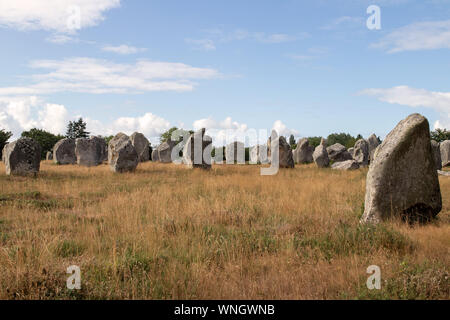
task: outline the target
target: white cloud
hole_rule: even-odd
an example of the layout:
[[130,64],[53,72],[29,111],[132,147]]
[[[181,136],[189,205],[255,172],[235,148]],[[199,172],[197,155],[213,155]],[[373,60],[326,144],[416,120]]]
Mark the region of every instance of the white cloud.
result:
[[32,84],[21,87],[6,87],[0,88],[0,95],[31,95],[48,94],[60,92],[77,92],[98,94],[109,93],[140,93],[154,91],[192,91],[196,85],[192,80],[210,79],[220,77],[218,71],[210,68],[199,68],[181,63],[175,63],[139,60],[134,64],[119,64],[103,60],[87,58],[72,58],[61,60],[39,60],[31,63],[31,67],[37,69],[50,69],[48,73],[33,74],[30,79]]
[[372,88],[361,91],[360,94],[377,97],[381,101],[393,104],[398,104],[413,107],[423,107],[430,108],[439,113],[441,118],[435,123],[434,127],[440,127],[445,126],[446,128],[450,128],[450,92],[439,92],[422,89],[411,88],[407,86],[398,86],[392,88],[382,89]]
[[206,128],[206,134],[212,137],[214,145],[218,146],[225,145],[234,141],[239,141],[246,142],[246,136],[248,136],[248,125],[234,121],[233,121],[231,117],[227,117],[222,121],[217,121],[211,117],[194,121],[193,126],[194,131],[200,130],[202,128]]
[[[40,128],[55,134],[64,134],[69,121],[77,119],[83,115],[70,116],[66,107],[62,105],[48,103],[41,99],[33,96],[27,97],[0,97],[0,128],[10,131],[14,134],[13,139],[18,138],[23,131],[35,128]],[[87,123],[87,130],[93,135],[114,135],[120,132],[131,134],[136,131],[140,132],[147,136],[153,142],[158,141],[160,134],[168,130],[171,126],[170,122],[162,118],[151,113],[145,113],[144,115],[135,117],[121,117],[110,122],[106,122],[86,117],[82,117]]]
[[276,120],[273,125],[272,130],[275,130],[278,134],[280,136],[284,136],[289,137],[292,133],[295,137],[296,136],[300,135],[298,131],[294,129],[290,129],[280,120]]
[[120,6],[120,0],[98,0],[94,1],[90,0],[2,0],[0,3],[0,25],[21,30],[43,30],[52,31],[60,33],[73,33],[77,32],[72,27],[71,21],[73,21],[74,13],[74,8],[79,8],[80,16],[80,29],[97,25],[104,19],[103,13],[109,10]]
[[134,54],[146,51],[148,49],[144,48],[139,48],[131,46],[126,45],[122,44],[124,45],[114,46],[105,46],[101,49],[104,51],[111,52],[119,54],[124,55]]
[[34,95],[28,97],[0,97],[0,127],[12,132],[16,138],[25,130],[29,130],[33,128],[43,128],[46,130],[55,134],[59,134],[64,133],[66,124],[68,120],[66,107],[59,105],[46,103]]
[[405,51],[430,50],[445,48],[450,48],[450,20],[445,21],[423,22],[411,24],[400,28],[393,31],[376,43],[370,47],[385,49],[389,53],[395,53]]
[[69,119],[67,110],[64,105],[52,104],[47,103],[39,112],[39,124],[48,131],[57,134],[63,134],[66,130],[66,126]]
[[123,132],[127,134],[131,134],[136,131],[140,132],[150,138],[160,137],[159,136],[170,128],[170,122],[162,118],[151,113],[147,113],[142,116],[138,117],[123,117],[119,118],[112,123],[109,127],[107,131],[112,132],[112,134],[119,132]]

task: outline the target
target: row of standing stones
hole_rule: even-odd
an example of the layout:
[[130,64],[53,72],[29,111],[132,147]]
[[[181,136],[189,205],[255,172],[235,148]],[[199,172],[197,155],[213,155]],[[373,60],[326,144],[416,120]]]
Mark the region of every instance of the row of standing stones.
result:
[[[314,163],[321,168],[330,167],[339,170],[351,170],[369,166],[366,182],[365,208],[361,222],[377,223],[394,215],[399,215],[408,220],[428,220],[436,216],[442,209],[442,201],[438,177],[438,173],[447,174],[440,169],[450,165],[450,139],[439,144],[431,140],[428,120],[419,114],[412,114],[397,125],[387,136],[381,145],[374,134],[366,140],[362,139],[356,142],[355,147],[348,150],[338,143],[328,147],[324,138],[316,148],[310,146],[307,139],[301,139],[293,152],[284,137],[278,137],[279,161],[279,168],[294,168],[296,163]],[[52,153],[46,157],[58,164],[77,164],[90,167],[95,166],[107,161],[114,172],[133,172],[140,162],[150,161],[150,142],[140,133],[135,133],[129,137],[123,133],[119,133],[106,145],[104,139],[95,137],[78,139],[63,139],[56,144]],[[40,145],[30,138],[22,138],[5,146],[3,154],[7,175],[34,175],[40,170]],[[205,129],[201,129],[190,136],[184,147],[181,161],[189,167],[207,169],[211,168],[211,158],[205,158],[211,154],[212,139],[205,134]],[[250,162],[263,164],[271,162],[271,137],[265,146],[259,145],[250,149]],[[172,162],[172,152],[177,143],[169,140],[153,150],[151,157],[153,161],[168,163]],[[243,143],[235,142],[225,148],[227,163],[245,163]],[[201,141],[201,148],[193,148]]]

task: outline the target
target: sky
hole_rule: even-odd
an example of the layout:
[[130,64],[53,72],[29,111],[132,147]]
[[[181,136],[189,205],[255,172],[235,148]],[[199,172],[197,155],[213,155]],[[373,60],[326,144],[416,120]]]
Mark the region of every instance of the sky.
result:
[[[68,122],[82,116],[87,122],[89,132],[96,135],[110,135],[121,131],[130,134],[135,131],[143,132],[155,145],[160,134],[173,126],[197,130],[205,126],[215,137],[231,131],[239,132],[276,129],[281,135],[298,137],[325,136],[334,132],[346,132],[367,137],[373,133],[384,138],[398,122],[416,111],[428,118],[431,128],[450,128],[450,0],[318,0],[312,1],[220,0],[0,0],[0,128],[13,132],[15,139],[24,131],[36,127],[58,134],[64,134]],[[377,5],[381,13],[374,17],[368,6]],[[380,28],[368,28],[368,21],[373,24],[379,18]]]

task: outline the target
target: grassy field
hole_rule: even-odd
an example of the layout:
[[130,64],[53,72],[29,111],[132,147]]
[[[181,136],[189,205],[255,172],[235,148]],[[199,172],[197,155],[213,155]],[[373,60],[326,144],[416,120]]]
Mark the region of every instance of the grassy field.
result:
[[[4,165],[0,163],[0,299],[374,299],[450,299],[450,177],[440,177],[443,200],[443,209],[437,220],[427,225],[408,226],[397,221],[391,221],[375,227],[361,226],[358,221],[363,213],[366,169],[349,172],[316,169],[312,164],[282,171],[276,176],[259,176],[259,166],[216,166],[210,171],[188,170],[181,166],[150,163],[141,164],[134,174],[112,174],[106,165],[95,168],[84,168],[76,166],[58,166],[44,161],[38,178],[6,177]],[[77,265],[81,267],[82,289],[70,291],[66,287],[66,267]],[[366,286],[368,265],[379,265],[382,273],[382,289],[370,291]]]

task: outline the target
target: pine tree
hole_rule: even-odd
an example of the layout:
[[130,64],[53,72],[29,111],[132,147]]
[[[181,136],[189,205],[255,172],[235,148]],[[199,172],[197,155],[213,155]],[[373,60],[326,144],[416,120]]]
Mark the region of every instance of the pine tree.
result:
[[86,122],[84,122],[82,118],[78,118],[80,119],[76,121],[70,121],[67,127],[66,137],[69,138],[74,139],[81,138],[85,138],[89,137],[90,132],[87,132],[86,129],[87,125]]

